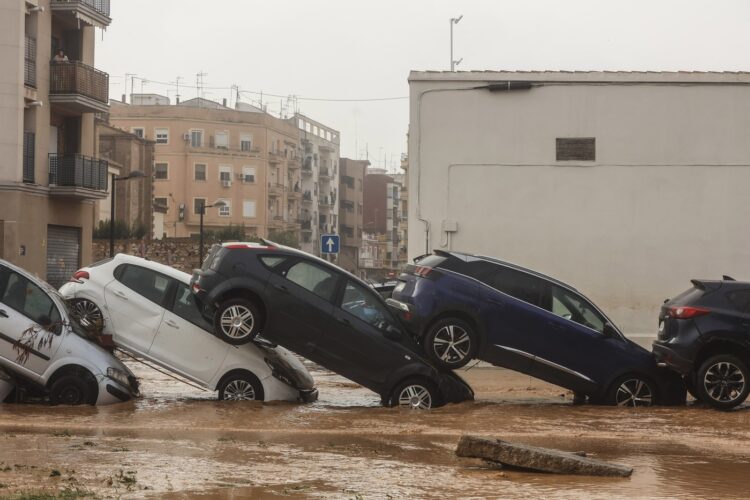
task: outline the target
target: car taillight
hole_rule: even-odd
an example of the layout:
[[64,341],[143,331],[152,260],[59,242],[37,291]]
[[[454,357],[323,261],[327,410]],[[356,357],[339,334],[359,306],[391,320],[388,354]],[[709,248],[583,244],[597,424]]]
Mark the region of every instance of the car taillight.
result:
[[432,267],[424,266],[418,266],[414,269],[414,273],[416,276],[423,277],[427,277],[433,269]]
[[703,308],[698,307],[680,306],[674,307],[669,307],[668,312],[669,317],[677,319],[689,319],[704,315],[710,313],[710,310]]
[[201,291],[201,289],[200,285],[196,282],[195,281],[192,285],[192,291],[195,293],[197,293]]
[[75,272],[73,276],[71,277],[70,281],[73,282],[81,283],[81,280],[87,279],[86,280],[90,279],[90,274],[86,271],[78,270],[80,271]]

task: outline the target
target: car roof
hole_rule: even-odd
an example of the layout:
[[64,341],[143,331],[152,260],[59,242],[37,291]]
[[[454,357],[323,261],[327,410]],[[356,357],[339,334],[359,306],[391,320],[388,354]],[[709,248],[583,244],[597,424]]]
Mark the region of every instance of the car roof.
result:
[[132,264],[151,269],[178,280],[184,283],[188,284],[190,280],[191,275],[169,266],[143,258],[131,255],[119,253],[114,256],[113,263],[119,264]]

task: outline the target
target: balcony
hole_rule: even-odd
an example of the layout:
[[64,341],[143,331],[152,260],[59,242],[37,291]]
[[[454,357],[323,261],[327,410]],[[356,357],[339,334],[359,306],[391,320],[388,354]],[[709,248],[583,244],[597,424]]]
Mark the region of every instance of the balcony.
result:
[[304,232],[312,232],[312,221],[309,219],[305,220],[301,220],[300,224],[301,226],[301,230]]
[[63,155],[49,154],[49,179],[50,195],[87,199],[103,199],[107,197],[108,169],[108,162],[78,154]]
[[289,198],[294,199],[302,199],[303,194],[300,188],[296,188],[289,191]]
[[305,203],[311,203],[312,201],[312,193],[309,191],[305,191],[302,196],[302,201]]
[[70,114],[91,113],[103,113],[108,111],[108,105],[109,75],[92,67],[79,62],[56,63],[52,62],[50,68],[50,86],[49,97],[50,103],[59,107]]
[[329,168],[321,167],[319,171],[319,179],[322,180],[329,180],[331,179],[331,175],[329,170],[327,169]]
[[279,215],[274,215],[276,216],[273,216],[269,219],[268,224],[269,228],[282,229],[285,227],[285,222],[284,217]]
[[299,169],[301,166],[301,162],[299,157],[298,156],[293,158],[288,159],[287,164],[288,169],[293,170]]
[[35,183],[35,133],[24,131],[23,136],[23,183]]
[[284,184],[280,184],[271,182],[268,183],[269,191],[269,196],[273,196],[275,197],[282,196],[286,190],[286,186]]
[[52,12],[71,25],[77,27],[79,22],[83,22],[89,25],[103,29],[110,25],[111,21],[110,14],[110,0],[50,0],[50,8]]

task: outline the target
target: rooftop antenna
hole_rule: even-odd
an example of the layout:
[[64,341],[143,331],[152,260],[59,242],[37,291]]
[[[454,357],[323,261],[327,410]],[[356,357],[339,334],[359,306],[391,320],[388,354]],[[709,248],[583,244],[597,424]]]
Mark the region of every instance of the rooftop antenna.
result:
[[[199,99],[203,99],[204,97],[204,93],[203,89],[204,81],[204,77],[209,75],[201,70],[200,72],[196,74],[196,85]],[[201,104],[199,101],[199,106],[200,108]]]
[[180,101],[180,89],[179,91],[180,82],[183,78],[179,76],[177,76],[175,81],[176,89],[176,101],[178,105]]
[[[138,74],[126,73],[125,76],[125,92],[126,96],[128,95],[127,90],[127,83],[129,77],[131,81],[131,93],[134,92],[134,79],[137,75]],[[131,105],[132,103],[132,97],[131,99]]]

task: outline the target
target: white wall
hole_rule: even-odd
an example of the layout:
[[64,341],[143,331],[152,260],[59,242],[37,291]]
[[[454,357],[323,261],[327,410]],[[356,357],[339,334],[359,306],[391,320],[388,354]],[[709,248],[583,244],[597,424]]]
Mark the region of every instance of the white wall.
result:
[[[750,280],[750,205],[747,201],[750,185],[750,92],[749,75],[545,73],[515,74],[466,74],[412,73],[411,82],[409,248],[410,259],[425,252],[426,246],[487,254],[538,270],[572,284],[600,305],[625,332],[656,332],[657,311],[663,301],[690,286],[689,279],[699,277],[720,278],[723,273]],[[585,84],[550,84],[523,91],[491,93],[486,90],[446,91],[425,90],[473,86],[508,79],[589,79]],[[596,162],[556,162],[554,140],[558,137],[596,137]],[[448,239],[440,227],[445,219],[457,221],[459,230]],[[630,79],[633,83],[623,85],[592,83],[603,80]],[[430,222],[429,244],[422,224],[418,217]],[[690,84],[709,79],[733,85]],[[664,82],[679,79],[688,85],[671,85]],[[647,84],[636,84],[637,79],[652,80]]]

